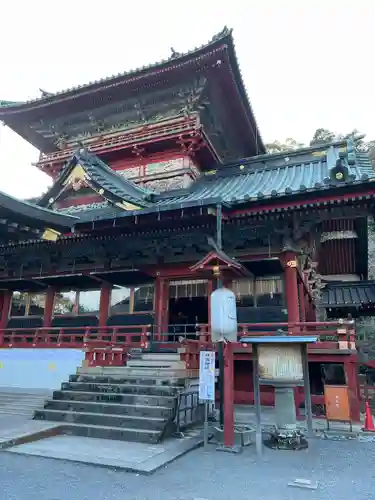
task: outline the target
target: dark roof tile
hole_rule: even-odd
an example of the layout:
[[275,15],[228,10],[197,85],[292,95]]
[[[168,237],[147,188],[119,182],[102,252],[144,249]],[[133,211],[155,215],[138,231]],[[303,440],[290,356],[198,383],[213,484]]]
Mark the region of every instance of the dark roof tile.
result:
[[323,294],[321,303],[324,307],[329,308],[362,307],[371,305],[375,306],[375,281],[358,281],[355,282],[328,283],[323,290]]

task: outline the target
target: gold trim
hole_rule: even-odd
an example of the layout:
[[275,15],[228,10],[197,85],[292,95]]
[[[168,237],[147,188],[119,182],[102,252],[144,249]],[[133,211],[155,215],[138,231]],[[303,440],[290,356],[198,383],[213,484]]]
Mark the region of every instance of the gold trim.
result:
[[61,234],[61,233],[53,229],[49,228],[47,228],[44,232],[42,236],[43,241],[44,240],[56,242],[59,237]]
[[130,203],[124,200],[121,202],[119,202],[115,203],[116,206],[125,210],[131,211],[134,210],[139,210],[142,208],[139,206],[137,206]]
[[64,182],[64,185],[79,181],[83,181],[84,180],[89,179],[89,177],[83,167],[79,164],[77,164]]

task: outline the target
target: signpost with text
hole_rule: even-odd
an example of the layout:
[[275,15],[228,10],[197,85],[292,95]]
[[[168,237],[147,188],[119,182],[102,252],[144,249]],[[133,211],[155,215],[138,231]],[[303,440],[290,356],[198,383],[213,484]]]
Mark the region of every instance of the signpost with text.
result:
[[199,399],[205,403],[204,435],[204,446],[207,446],[208,442],[208,407],[209,403],[215,401],[215,351],[201,351],[200,354],[199,386]]

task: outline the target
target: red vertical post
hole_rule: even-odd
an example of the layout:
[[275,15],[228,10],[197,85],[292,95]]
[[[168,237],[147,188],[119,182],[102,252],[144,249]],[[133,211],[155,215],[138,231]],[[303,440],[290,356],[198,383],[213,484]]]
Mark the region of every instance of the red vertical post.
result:
[[224,446],[230,447],[234,447],[234,368],[233,345],[227,342],[224,346],[224,401]]
[[298,282],[299,291],[300,311],[300,318],[301,322],[306,322],[306,311],[305,307],[306,303],[305,298],[305,288],[302,279],[299,279]]
[[[286,251],[284,255],[285,283],[285,290],[288,318],[288,323],[295,323],[300,321],[299,300],[298,294],[297,271],[297,261],[295,251]],[[299,417],[298,389],[295,387],[294,392],[296,416]],[[288,331],[297,332],[297,329],[294,327]]]
[[8,290],[7,290],[3,292],[2,307],[1,313],[0,328],[4,330],[7,326],[11,305],[13,292]]
[[213,282],[210,278],[207,283],[207,292],[208,300],[207,304],[208,308],[208,332],[212,331],[211,330],[211,295],[213,291]]
[[45,298],[45,304],[43,322],[43,327],[51,327],[52,323],[53,312],[55,296],[55,290],[53,287],[49,287],[47,290]]
[[158,341],[162,341],[162,334],[165,327],[165,313],[164,315],[165,305],[164,303],[165,299],[165,279],[157,275],[155,285],[155,297],[154,301],[155,305],[155,326],[154,324],[155,332],[155,338],[154,340]]
[[357,367],[357,363],[352,361],[344,362],[345,375],[349,393],[350,415],[353,422],[360,422],[360,394],[359,389]]
[[99,327],[105,327],[107,324],[109,313],[111,293],[112,288],[110,284],[106,283],[102,283],[100,293],[99,317]]
[[291,251],[284,252],[285,283],[285,290],[286,300],[288,315],[288,322],[290,323],[299,322],[299,303],[298,296],[297,273],[297,263],[296,256],[295,252]]

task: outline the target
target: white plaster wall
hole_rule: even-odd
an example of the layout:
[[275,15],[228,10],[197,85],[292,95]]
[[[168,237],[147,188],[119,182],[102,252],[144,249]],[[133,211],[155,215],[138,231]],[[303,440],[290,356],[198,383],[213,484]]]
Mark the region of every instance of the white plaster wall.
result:
[[82,350],[66,349],[0,349],[0,389],[8,387],[23,389],[43,389],[51,390],[58,389],[62,382],[67,382],[70,374],[75,374],[78,366],[81,366],[85,354]]

